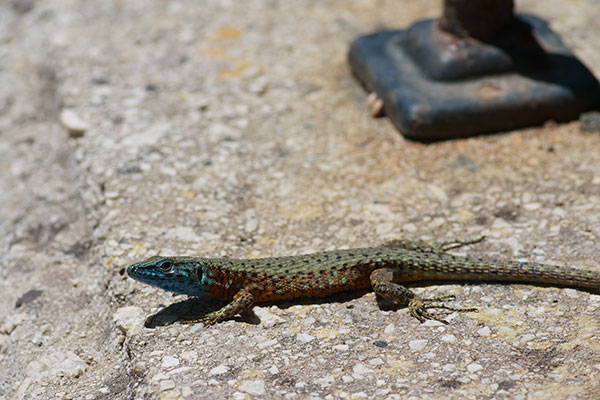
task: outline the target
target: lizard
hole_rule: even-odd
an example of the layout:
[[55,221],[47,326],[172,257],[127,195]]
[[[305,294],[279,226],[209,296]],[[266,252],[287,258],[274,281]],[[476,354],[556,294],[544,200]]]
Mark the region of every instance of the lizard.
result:
[[448,306],[443,301],[455,297],[451,295],[433,298],[422,298],[401,284],[418,281],[476,281],[525,283],[577,288],[593,292],[600,291],[600,272],[538,263],[462,257],[446,252],[451,249],[481,241],[482,237],[471,241],[453,241],[432,245],[426,242],[397,239],[388,242],[381,247],[372,247],[337,250],[294,256],[248,259],[155,256],[129,266],[126,271],[132,279],[170,291],[191,296],[219,298],[228,302],[224,307],[200,317],[188,319],[182,322],[210,325],[229,319],[252,308],[254,304],[309,297],[323,297],[346,291],[372,289],[378,297],[391,299],[399,305],[407,307],[411,315],[421,322],[429,319],[447,323],[434,309],[463,312],[478,311],[474,307],[459,308]]

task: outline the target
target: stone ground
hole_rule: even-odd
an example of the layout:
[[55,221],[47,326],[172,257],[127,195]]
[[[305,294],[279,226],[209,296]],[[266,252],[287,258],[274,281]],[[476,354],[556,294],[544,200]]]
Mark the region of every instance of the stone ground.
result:
[[[372,119],[367,111],[366,95],[351,75],[345,59],[350,42],[359,35],[383,27],[405,27],[415,20],[440,15],[440,1],[158,1],[5,0],[0,7],[0,399],[352,398],[411,399],[471,398],[524,399],[587,399],[600,396],[600,297],[574,290],[525,285],[457,284],[415,288],[416,292],[431,296],[455,293],[459,304],[477,305],[481,311],[450,316],[451,324],[418,323],[404,310],[380,311],[372,293],[314,303],[304,302],[254,307],[259,324],[243,318],[208,328],[172,322],[190,302],[128,279],[126,265],[156,253],[243,257],[292,254],[345,247],[376,245],[391,237],[432,240],[488,236],[488,241],[460,251],[465,254],[541,261],[600,270],[600,135],[582,132],[576,122],[427,145],[404,140],[386,119]],[[584,62],[600,77],[600,3],[596,0],[522,0],[517,8],[545,17]],[[158,313],[157,323],[144,327],[144,320]]]

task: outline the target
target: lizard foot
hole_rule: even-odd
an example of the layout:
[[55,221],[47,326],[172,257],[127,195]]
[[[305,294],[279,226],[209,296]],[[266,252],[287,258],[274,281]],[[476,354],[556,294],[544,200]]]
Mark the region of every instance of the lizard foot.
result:
[[438,243],[437,243],[435,247],[439,248],[442,252],[445,252],[449,250],[469,245],[481,242],[481,241],[485,240],[486,236],[481,236],[481,237],[471,240],[466,241],[462,241],[456,240]]
[[214,312],[203,316],[199,317],[192,316],[186,317],[185,316],[183,320],[179,321],[184,324],[191,324],[202,323],[206,326],[213,325],[221,321],[220,316]]
[[451,307],[444,304],[431,304],[449,299],[454,299],[455,295],[448,295],[435,298],[427,299],[423,299],[416,297],[410,300],[408,307],[410,314],[421,322],[423,322],[428,319],[435,320],[444,324],[448,324],[448,322],[441,317],[428,311],[430,309],[441,309],[460,312],[475,312],[478,310],[472,307],[460,308]]

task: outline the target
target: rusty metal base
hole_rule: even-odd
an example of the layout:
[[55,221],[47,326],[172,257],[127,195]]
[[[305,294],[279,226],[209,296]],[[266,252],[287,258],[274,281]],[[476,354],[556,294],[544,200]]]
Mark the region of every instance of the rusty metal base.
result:
[[447,139],[501,131],[542,124],[546,120],[567,121],[575,119],[584,111],[600,108],[600,84],[587,68],[569,51],[543,20],[529,15],[519,15],[515,31],[493,46],[470,39],[457,39],[439,31],[435,20],[420,21],[407,30],[378,32],[358,38],[351,47],[349,59],[353,72],[369,91],[374,91],[383,102],[385,112],[405,137],[423,141]]

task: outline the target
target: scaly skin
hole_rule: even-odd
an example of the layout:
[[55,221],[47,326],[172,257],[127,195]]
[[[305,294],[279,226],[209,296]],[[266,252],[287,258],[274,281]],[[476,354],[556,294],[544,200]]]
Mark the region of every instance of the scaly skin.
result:
[[372,288],[378,296],[391,299],[401,305],[407,305],[411,314],[420,321],[431,319],[447,322],[427,310],[432,309],[443,309],[455,311],[477,311],[473,308],[456,308],[434,303],[452,296],[429,299],[420,298],[399,283],[427,280],[444,281],[476,281],[517,282],[579,288],[593,292],[600,290],[600,272],[534,263],[475,259],[447,254],[446,250],[482,240],[482,238],[469,242],[450,242],[433,246],[421,241],[397,240],[387,243],[385,247],[362,248],[330,251],[304,255],[256,259],[240,259],[157,256],[129,266],[127,272],[133,279],[170,291],[200,297],[208,296],[228,300],[229,304],[219,310],[188,322],[202,322],[208,325],[223,321],[249,309],[256,303],[267,302],[305,297],[322,297],[345,291]]

